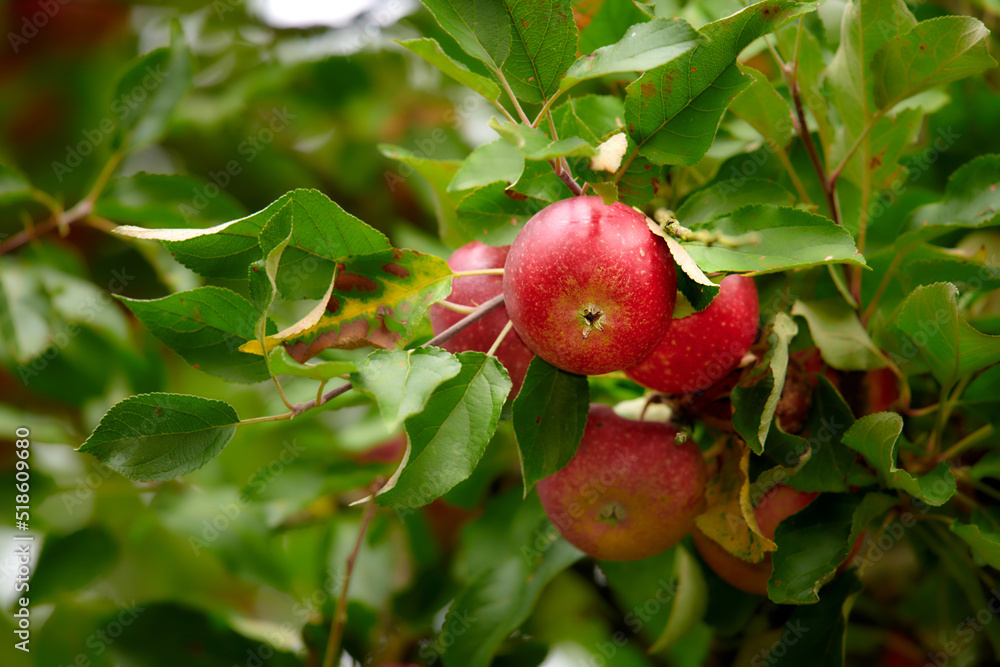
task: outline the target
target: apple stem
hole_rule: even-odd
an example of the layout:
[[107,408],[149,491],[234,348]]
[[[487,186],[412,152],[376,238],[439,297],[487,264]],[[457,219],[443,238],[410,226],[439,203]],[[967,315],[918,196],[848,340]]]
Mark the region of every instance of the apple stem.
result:
[[462,277],[484,275],[504,275],[504,268],[489,268],[487,269],[480,269],[464,271],[457,271],[453,273],[453,277]]
[[475,306],[469,306],[452,302],[445,300],[441,300],[435,303],[440,306],[452,311],[464,314],[469,314],[475,312],[476,308]]
[[489,349],[487,353],[488,356],[495,356],[496,351],[502,343],[505,338],[512,327],[512,321],[508,319],[507,323],[505,325]]

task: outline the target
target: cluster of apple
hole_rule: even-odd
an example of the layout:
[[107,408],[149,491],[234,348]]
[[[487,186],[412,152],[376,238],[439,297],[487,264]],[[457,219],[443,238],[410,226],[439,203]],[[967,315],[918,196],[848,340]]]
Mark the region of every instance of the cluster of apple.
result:
[[[470,326],[443,345],[450,351],[488,350],[509,320],[514,327],[494,353],[510,374],[515,395],[535,354],[567,372],[590,375],[621,371],[640,385],[667,394],[681,396],[699,393],[731,375],[756,340],[759,314],[757,289],[751,277],[732,275],[721,281],[720,292],[707,309],[674,320],[677,280],[675,265],[666,243],[650,230],[646,216],[624,204],[605,205],[599,197],[580,196],[554,203],[530,218],[510,247],[490,247],[475,241],[455,251],[448,262],[456,272],[504,267],[504,274],[455,278],[450,302],[475,306],[503,292],[506,305]],[[561,470],[537,483],[540,499],[549,517],[567,540],[597,559],[629,560],[647,557],[669,548],[695,529],[694,518],[703,511],[707,471],[702,453],[692,441],[677,442],[677,429],[668,422],[626,420],[606,406],[594,404],[590,409],[583,438],[574,458]],[[785,486],[766,495],[758,506],[762,530],[772,532],[777,523],[813,498]],[[736,575],[725,578],[742,583],[746,576],[739,566],[763,571],[766,585],[768,564],[745,564],[702,535],[695,541],[711,566]],[[463,316],[437,305],[430,310],[434,331],[442,331]],[[745,581],[760,593],[760,576]]]

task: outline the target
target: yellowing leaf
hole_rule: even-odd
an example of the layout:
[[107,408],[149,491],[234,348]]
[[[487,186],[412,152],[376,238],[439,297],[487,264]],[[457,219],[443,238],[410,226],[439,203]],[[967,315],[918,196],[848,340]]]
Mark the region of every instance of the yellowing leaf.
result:
[[257,341],[251,341],[242,346],[241,351],[257,354],[271,351],[276,345],[285,345],[293,359],[301,362],[328,348],[353,349],[370,346],[388,349],[402,346],[420,321],[430,304],[447,296],[450,290],[452,272],[445,261],[437,257],[410,250],[391,249],[349,258],[338,264],[334,284],[326,305],[326,313],[317,319],[312,312],[304,325],[296,324],[277,334],[264,338],[264,347]]

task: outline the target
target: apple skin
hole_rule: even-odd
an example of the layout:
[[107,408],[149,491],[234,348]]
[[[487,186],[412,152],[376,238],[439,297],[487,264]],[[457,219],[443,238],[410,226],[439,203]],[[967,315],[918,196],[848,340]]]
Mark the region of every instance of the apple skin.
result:
[[[767,595],[767,583],[772,571],[771,555],[767,554],[763,560],[757,563],[744,561],[729,553],[720,545],[696,528],[691,535],[702,558],[717,575],[735,588],[752,594]],[[773,539],[776,528],[781,521],[803,509],[819,495],[814,492],[810,493],[799,491],[788,485],[779,485],[767,491],[755,506],[754,515],[762,534],[769,539]]]
[[605,205],[598,196],[579,196],[553,203],[532,217],[517,236],[507,257],[503,285],[507,309],[514,327],[528,348],[556,367],[577,374],[592,375],[621,370],[645,357],[669,329],[676,296],[676,270],[666,243],[651,232],[645,216],[623,204]]
[[660,343],[646,358],[625,371],[630,378],[642,386],[673,395],[691,394],[708,388],[734,370],[753,344],[757,334],[759,313],[758,293],[753,278],[731,274],[722,280],[719,293],[706,309],[674,321]]
[[[476,351],[487,352],[509,320],[505,307],[500,307],[465,329],[440,346],[449,352]],[[457,249],[447,260],[453,271],[466,271],[488,268],[503,268],[511,246],[493,247],[474,241]],[[503,289],[503,277],[499,275],[482,275],[478,276],[467,276],[453,279],[452,292],[447,300],[461,305],[476,306],[500,294]],[[516,396],[522,384],[529,364],[534,355],[524,344],[515,331],[510,331],[495,353],[497,358],[507,370],[513,385],[510,396]],[[466,316],[438,305],[431,305],[430,316],[433,332],[439,333]]]
[[604,560],[633,560],[655,555],[674,545],[692,530],[695,516],[702,512],[707,472],[700,450],[692,441],[676,445],[676,428],[663,422],[635,421],[619,417],[607,406],[592,403],[582,441],[574,458],[561,470],[537,483],[538,493],[546,513],[565,538],[588,555]]

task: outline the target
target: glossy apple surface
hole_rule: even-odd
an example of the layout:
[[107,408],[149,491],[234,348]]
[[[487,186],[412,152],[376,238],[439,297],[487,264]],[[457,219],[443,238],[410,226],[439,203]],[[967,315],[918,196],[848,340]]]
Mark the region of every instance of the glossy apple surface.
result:
[[[440,346],[450,352],[475,351],[487,352],[508,321],[507,311],[504,307],[500,307],[466,328]],[[466,271],[489,268],[503,268],[511,246],[493,247],[474,241],[457,249],[448,260],[449,266],[455,271]],[[468,306],[477,306],[500,294],[503,289],[503,277],[499,275],[482,275],[478,276],[467,276],[453,279],[452,292],[447,301]],[[496,352],[497,358],[508,371],[513,384],[510,397],[516,396],[521,386],[529,364],[534,355],[524,344],[515,331],[509,331]],[[437,334],[462,319],[465,315],[434,304],[429,310],[433,331]]]
[[573,373],[592,375],[624,369],[646,356],[667,332],[676,296],[676,271],[666,243],[649,230],[645,216],[623,204],[604,205],[599,197],[574,197],[551,204],[530,219],[515,239],[506,263],[503,285],[507,309],[516,331],[528,347],[551,364]]
[[709,306],[702,311],[674,320],[666,334],[652,352],[640,362],[626,370],[626,374],[637,383],[652,389],[674,395],[689,394],[706,389],[723,378],[736,368],[755,340],[758,326],[759,309],[757,289],[752,278],[731,274],[722,280],[719,293]]
[[567,540],[586,553],[598,559],[617,560],[635,560],[657,554],[674,545],[692,530],[695,516],[701,511],[704,501],[706,470],[701,452],[693,442],[676,444],[676,428],[663,422],[635,421],[617,416],[608,406],[591,405],[583,440],[576,454],[566,467],[537,483],[538,493],[546,513]]
[[[735,588],[754,594],[767,595],[767,583],[772,570],[772,564],[770,554],[758,563],[747,562],[731,554],[720,545],[695,528],[692,535],[695,544],[702,558],[717,575]],[[773,539],[776,528],[781,521],[806,507],[819,494],[799,491],[787,485],[780,485],[771,489],[759,500],[754,510],[754,516],[763,535],[769,539]]]

